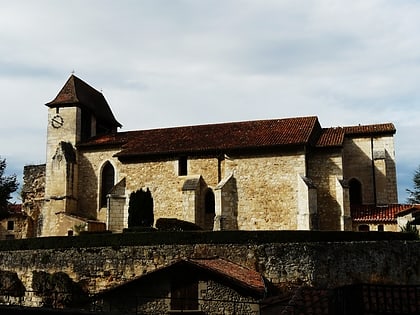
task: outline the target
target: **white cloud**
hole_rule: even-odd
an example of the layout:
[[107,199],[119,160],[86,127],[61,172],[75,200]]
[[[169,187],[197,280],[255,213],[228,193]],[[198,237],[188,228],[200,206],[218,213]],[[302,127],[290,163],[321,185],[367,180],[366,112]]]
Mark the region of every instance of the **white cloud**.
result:
[[185,0],[128,1],[118,2],[106,0],[59,2],[50,0],[28,1],[0,2],[0,92],[1,156],[8,156],[8,164],[14,169],[23,168],[23,164],[37,162],[44,156],[46,113],[45,103],[53,99],[73,69],[81,78],[103,92],[125,130],[217,122],[293,116],[317,115],[323,126],[348,125],[362,123],[394,122],[397,127],[396,143],[397,159],[401,188],[410,184],[407,173],[419,163],[419,149],[412,145],[420,123],[418,80],[420,69],[420,44],[416,30],[420,29],[420,3],[413,1],[392,1],[378,0],[342,2],[329,0],[315,0],[302,2],[281,0],[252,1],[248,0],[201,1]]

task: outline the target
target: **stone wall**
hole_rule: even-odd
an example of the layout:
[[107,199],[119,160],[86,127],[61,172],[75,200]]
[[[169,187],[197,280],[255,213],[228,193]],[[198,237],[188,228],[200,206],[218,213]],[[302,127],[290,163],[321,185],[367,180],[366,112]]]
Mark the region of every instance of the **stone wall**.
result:
[[[377,204],[390,204],[397,203],[397,191],[395,163],[395,155],[393,141],[393,136],[388,137],[374,138],[353,138],[345,139],[343,153],[343,172],[344,178],[348,180],[354,178],[360,181],[362,185],[362,200],[364,204],[375,204],[375,196]],[[376,193],[374,189],[376,186]]]
[[317,191],[317,207],[319,222],[319,230],[342,230],[341,222],[343,211],[342,207],[337,200],[341,199],[338,193],[336,187],[337,180],[343,179],[343,166],[341,149],[334,149],[326,151],[321,151],[311,154],[308,165],[308,175],[310,179],[312,179]]
[[[59,272],[66,273],[74,284],[84,288],[90,293],[96,293],[124,283],[137,277],[185,258],[205,258],[217,256],[258,271],[270,282],[278,286],[302,285],[320,288],[333,288],[358,283],[407,285],[420,283],[420,241],[389,240],[391,241],[273,243],[224,244],[195,244],[127,246],[48,249],[5,251],[0,251],[0,270],[15,272],[28,293],[34,290],[33,276],[35,272],[43,271],[52,274]],[[38,301],[40,297],[32,299]]]
[[230,156],[230,159],[225,161],[225,176],[232,174],[236,181],[238,201],[237,202],[237,216],[238,228],[241,230],[276,230],[289,229],[293,230],[297,228],[298,199],[299,181],[298,175],[304,175],[306,172],[306,165],[305,156],[303,151],[284,151],[280,154],[276,154],[261,156]]
[[[151,191],[154,202],[154,214],[155,220],[161,217],[177,218],[185,221],[184,213],[188,212],[185,208],[185,196],[183,196],[182,189],[185,182],[200,176],[206,187],[214,189],[219,182],[219,178],[225,179],[233,174],[236,184],[235,191],[232,196],[226,196],[228,199],[239,195],[236,206],[237,222],[235,226],[240,229],[253,230],[278,229],[296,229],[297,225],[296,221],[298,200],[298,174],[305,174],[305,158],[303,152],[289,152],[280,156],[270,155],[247,157],[229,157],[222,161],[217,158],[196,158],[188,160],[188,176],[178,176],[178,159],[171,159],[152,161],[139,161],[135,163],[122,163],[112,156],[118,151],[113,150],[92,152],[81,152],[79,159],[79,216],[93,216],[96,210],[96,216],[104,218],[105,209],[99,209],[98,205],[99,195],[99,184],[101,180],[101,169],[106,161],[110,161],[116,171],[115,183],[126,178],[126,196],[141,188],[147,188]],[[196,201],[197,205],[188,204],[191,213],[198,211],[204,212],[203,205],[204,194]],[[196,224],[201,224],[203,216],[195,214]],[[124,209],[127,213],[128,199]],[[127,225],[127,216],[122,224]]]
[[[114,147],[78,148],[77,161],[70,175],[54,176],[54,156],[58,139],[76,142],[81,136],[65,124],[76,124],[80,115],[77,110],[59,109],[65,123],[62,128],[57,129],[49,126],[47,165],[47,201],[44,208],[44,235],[58,235],[56,212],[64,212],[85,218],[105,222],[116,233],[127,227],[129,194],[140,189],[150,189],[154,202],[154,219],[169,218],[189,220],[205,229],[211,228],[211,220],[204,213],[204,196],[207,188],[216,192],[216,220],[213,227],[220,229],[226,221],[225,228],[245,230],[292,230],[296,229],[347,230],[351,229],[349,213],[348,191],[343,181],[354,177],[362,183],[363,204],[371,204],[376,200],[380,203],[397,203],[397,197],[393,137],[365,138],[345,138],[344,147],[326,149],[297,147],[268,152],[218,154],[207,156],[187,156],[186,174],[179,175],[179,155],[121,162],[115,155],[121,149],[118,145]],[[100,202],[105,192],[101,192],[102,172],[105,163],[110,163],[115,171],[114,183],[125,180],[125,192],[110,200],[111,212]],[[188,193],[182,190],[186,182],[197,178],[201,181],[200,190]],[[62,199],[52,199],[49,193],[62,191],[64,195]],[[232,178],[227,189],[217,195],[217,191],[228,179]],[[302,175],[314,184],[312,188],[302,186]],[[73,139],[66,138],[65,134],[74,132]],[[225,205],[229,205],[230,209],[221,209]],[[77,188],[77,197],[72,193]],[[51,119],[54,111],[49,113]],[[77,201],[77,209],[73,207]]]

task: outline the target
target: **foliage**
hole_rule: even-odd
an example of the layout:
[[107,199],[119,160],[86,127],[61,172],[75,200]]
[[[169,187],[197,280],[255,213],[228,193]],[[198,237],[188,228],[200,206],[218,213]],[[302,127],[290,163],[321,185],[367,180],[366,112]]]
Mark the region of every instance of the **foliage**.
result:
[[11,194],[16,191],[18,187],[18,183],[16,177],[16,175],[6,176],[4,174],[6,167],[6,159],[0,159],[0,219],[4,218],[8,216],[8,208],[10,204],[9,200],[12,199]]
[[420,204],[420,164],[413,176],[413,189],[407,189],[405,190],[409,193],[409,197],[407,198],[407,202],[413,204]]
[[25,287],[22,282],[19,278],[16,272],[0,270],[0,295],[5,295],[17,297],[21,297],[24,296],[25,292]]
[[181,220],[174,218],[159,218],[156,222],[156,228],[160,231],[193,231],[202,230],[199,226],[191,222]]
[[412,224],[409,222],[407,222],[405,226],[400,227],[401,231],[401,232],[410,234],[414,235],[416,239],[420,239],[420,236],[419,231],[416,226]]
[[82,224],[75,225],[74,224],[73,229],[76,235],[80,235],[81,232],[86,230],[87,224],[85,223],[80,223]]
[[142,227],[150,227],[154,224],[153,203],[153,199],[150,190],[143,191],[143,188],[130,194],[129,206],[128,211],[129,214],[128,219],[128,228],[141,226]]
[[33,271],[32,280],[32,287],[36,295],[42,298],[43,307],[54,308],[61,308],[68,306],[76,305],[86,300],[86,294],[79,283],[75,283],[65,272],[57,272],[52,274],[42,271]]

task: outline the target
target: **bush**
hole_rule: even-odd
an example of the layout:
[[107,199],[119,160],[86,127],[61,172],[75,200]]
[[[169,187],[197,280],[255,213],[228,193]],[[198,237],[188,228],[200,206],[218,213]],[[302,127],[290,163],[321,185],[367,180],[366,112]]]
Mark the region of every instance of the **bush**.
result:
[[413,235],[416,239],[420,239],[420,236],[419,231],[416,226],[412,224],[409,222],[407,222],[405,226],[401,227],[400,226],[401,232],[406,233]]
[[186,221],[181,220],[174,218],[161,218],[156,221],[156,228],[161,231],[194,231],[203,230],[199,226],[193,223]]

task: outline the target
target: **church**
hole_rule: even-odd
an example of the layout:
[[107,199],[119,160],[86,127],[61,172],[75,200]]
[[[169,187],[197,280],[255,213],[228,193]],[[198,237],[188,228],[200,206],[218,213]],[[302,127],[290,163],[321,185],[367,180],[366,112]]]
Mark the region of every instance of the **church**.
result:
[[[160,218],[173,218],[193,223],[205,230],[355,230],[364,222],[352,220],[352,209],[363,207],[389,207],[398,203],[394,143],[395,126],[391,123],[323,128],[316,116],[220,123],[122,132],[118,130],[122,125],[116,118],[102,93],[72,74],[53,100],[47,103],[48,119],[46,150],[46,164],[31,169],[33,174],[26,178],[23,192],[24,198],[23,209],[33,220],[33,236],[74,235],[81,231],[96,231],[107,230],[117,234],[130,226],[130,201],[141,191],[151,206],[150,226]],[[30,193],[34,180],[42,183],[42,193],[36,198]],[[394,230],[384,225],[379,230]]]

